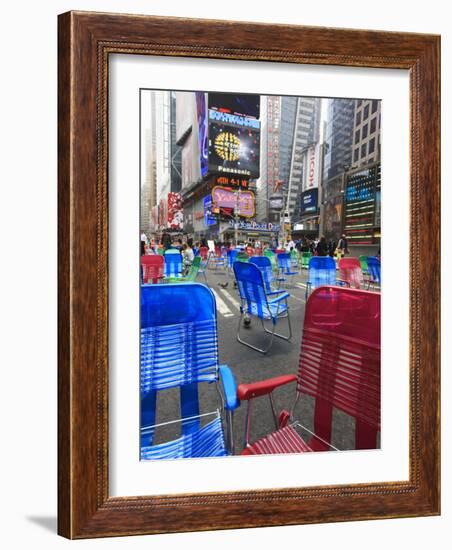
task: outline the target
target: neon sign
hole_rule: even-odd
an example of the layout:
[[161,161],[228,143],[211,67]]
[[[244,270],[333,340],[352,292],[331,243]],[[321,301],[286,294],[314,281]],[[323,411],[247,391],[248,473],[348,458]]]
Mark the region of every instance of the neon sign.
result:
[[255,214],[255,200],[254,193],[250,191],[235,192],[220,186],[215,186],[212,191],[212,200],[214,208],[225,208],[232,209],[235,213],[236,209],[238,215],[244,217],[253,217]]

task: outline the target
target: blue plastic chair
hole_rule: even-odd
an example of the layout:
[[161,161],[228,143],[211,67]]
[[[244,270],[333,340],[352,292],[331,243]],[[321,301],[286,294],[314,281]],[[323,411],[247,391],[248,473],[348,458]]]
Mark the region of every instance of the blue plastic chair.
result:
[[[236,384],[233,374],[227,365],[219,365],[216,306],[214,295],[207,286],[196,283],[151,285],[141,287],[141,460],[222,456],[233,453],[232,413],[239,403],[236,396]],[[158,391],[180,387],[180,417],[165,423],[156,424],[156,404]],[[212,413],[200,414],[198,395],[198,384],[203,382],[220,384],[222,388],[220,394],[223,402],[221,407]],[[181,435],[175,440],[154,444],[156,431],[171,423],[181,423]],[[201,418],[214,416],[207,424],[201,425]],[[225,416],[226,438],[223,431],[222,412]]]
[[274,295],[284,291],[280,289],[273,289],[272,284],[276,282],[279,284],[280,282],[285,280],[284,278],[274,277],[272,265],[270,258],[263,256],[252,256],[249,260],[249,262],[257,266],[262,273],[267,295]]
[[183,266],[182,255],[177,250],[173,251],[167,250],[164,255],[165,264],[164,269],[164,273],[165,277],[182,277]]
[[310,292],[314,289],[325,285],[330,286],[334,286],[337,284],[336,277],[336,264],[334,259],[329,256],[314,256],[309,260],[308,273],[308,279],[306,283],[306,290],[305,297],[307,298]]
[[368,290],[371,284],[376,285],[381,286],[381,263],[379,257],[367,257],[367,268],[369,277],[368,286]]
[[[262,273],[257,266],[250,262],[240,262],[236,261],[233,266],[241,301],[239,322],[237,333],[237,340],[241,343],[261,353],[267,353],[271,347],[275,336],[288,341],[292,335],[288,304],[287,300],[290,295],[284,291],[278,293],[278,296],[271,298],[267,293],[266,287]],[[260,348],[242,339],[240,333],[243,319],[245,315],[254,316],[260,319],[264,331],[270,335],[266,348]],[[276,332],[277,325],[281,318],[287,318],[288,328],[288,334],[284,335]],[[270,330],[266,327],[264,321],[271,321],[272,329]]]
[[286,277],[293,277],[298,275],[299,271],[292,271],[292,264],[291,257],[290,253],[277,253],[277,259],[280,278],[281,276],[284,282]]

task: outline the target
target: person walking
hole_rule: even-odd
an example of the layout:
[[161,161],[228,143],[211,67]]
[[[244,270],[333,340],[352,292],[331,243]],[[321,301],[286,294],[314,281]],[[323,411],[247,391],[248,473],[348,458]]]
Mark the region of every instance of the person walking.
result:
[[336,254],[338,258],[342,258],[347,254],[349,253],[348,248],[348,242],[346,237],[343,233],[338,243],[336,250]]
[[327,256],[328,254],[328,245],[325,236],[321,236],[316,246],[316,252],[318,256]]
[[183,264],[184,272],[186,273],[189,269],[194,259],[194,253],[192,248],[186,243],[185,242],[182,246],[182,251],[181,249],[183,260]]

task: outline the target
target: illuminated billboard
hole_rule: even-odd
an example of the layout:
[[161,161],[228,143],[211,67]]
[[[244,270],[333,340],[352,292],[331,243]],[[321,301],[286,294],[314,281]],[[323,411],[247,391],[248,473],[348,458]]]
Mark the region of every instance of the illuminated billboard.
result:
[[209,172],[220,174],[231,174],[248,176],[252,178],[259,178],[260,150],[260,130],[251,128],[228,125],[221,123],[209,122],[209,145],[208,168]]
[[249,117],[259,118],[260,112],[260,96],[256,94],[242,94],[220,93],[216,93],[208,92],[208,105],[209,109],[215,109],[224,112],[228,112],[234,114],[245,115]]
[[201,175],[203,177],[207,174],[208,168],[208,149],[207,145],[208,141],[207,133],[208,127],[205,92],[196,92],[196,107],[198,127],[198,137],[200,161]]
[[314,188],[316,189],[309,190],[302,193],[301,196],[300,210],[302,215],[310,213],[316,213],[318,208],[318,188]]
[[215,186],[212,191],[212,197],[213,207],[219,210],[222,209],[226,209],[230,210],[232,215],[237,208],[238,215],[244,217],[253,217],[255,214],[255,197],[253,191],[244,191],[238,192],[218,186]]
[[168,192],[167,207],[167,227],[170,229],[183,229],[183,218],[182,199],[180,193]]

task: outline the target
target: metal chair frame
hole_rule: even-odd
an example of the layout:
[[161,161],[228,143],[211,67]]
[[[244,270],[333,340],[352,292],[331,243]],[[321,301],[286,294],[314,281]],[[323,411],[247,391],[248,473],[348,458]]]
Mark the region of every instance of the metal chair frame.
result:
[[[272,346],[275,336],[286,341],[290,341],[292,336],[292,330],[289,311],[288,297],[290,297],[289,293],[283,291],[276,297],[269,300],[263,276],[260,270],[257,266],[250,262],[245,265],[256,272],[254,274],[257,280],[257,284],[262,290],[261,297],[265,299],[261,302],[269,313],[269,318],[265,319],[249,310],[251,307],[247,297],[242,295],[240,282],[240,278],[237,274],[241,269],[242,262],[234,262],[234,270],[238,285],[241,303],[240,310],[241,313],[239,319],[237,333],[237,340],[242,344],[263,354],[266,354]],[[262,327],[265,333],[269,334],[268,344],[264,347],[260,348],[243,339],[240,334],[244,316],[257,316],[261,321]],[[284,334],[276,332],[276,326],[279,319],[287,318],[287,334]],[[271,320],[273,329],[269,330],[265,325],[265,320]],[[280,311],[281,303],[284,299],[285,303],[285,310]],[[276,311],[272,314],[271,305],[277,304]]]

